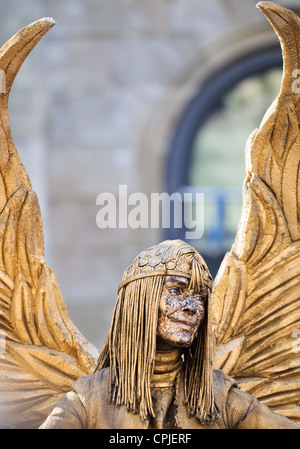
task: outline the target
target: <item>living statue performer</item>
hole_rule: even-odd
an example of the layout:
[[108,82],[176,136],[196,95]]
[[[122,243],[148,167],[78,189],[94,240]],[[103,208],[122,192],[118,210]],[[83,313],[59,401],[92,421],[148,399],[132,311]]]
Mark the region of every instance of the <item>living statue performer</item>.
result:
[[300,22],[295,14],[273,3],[257,4],[278,34],[282,47],[284,66],[281,91],[265,116],[259,129],[250,136],[246,149],[247,167],[241,220],[233,247],[225,257],[213,285],[205,262],[191,246],[179,240],[163,242],[139,254],[123,275],[109,333],[100,354],[80,333],[70,318],[54,272],[47,265],[44,255],[42,226],[38,202],[12,141],[8,116],[8,96],[14,78],[27,55],[40,39],[54,24],[53,19],[42,19],[22,29],[0,49],[0,69],[5,81],[0,98],[0,330],[0,427],[24,428],[300,428],[300,360],[296,337],[300,327],[299,249],[300,243],[299,169],[300,157],[299,123],[300,105],[295,75],[300,65]]

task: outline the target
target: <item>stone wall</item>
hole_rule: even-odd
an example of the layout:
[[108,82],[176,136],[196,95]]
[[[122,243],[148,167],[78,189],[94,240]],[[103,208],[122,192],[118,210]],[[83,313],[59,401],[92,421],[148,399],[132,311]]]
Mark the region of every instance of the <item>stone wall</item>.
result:
[[[129,192],[161,192],[164,187],[163,176],[168,145],[178,118],[205,78],[231,60],[277,39],[267,21],[255,7],[256,0],[150,0],[51,0],[12,0],[0,2],[0,38],[3,43],[20,28],[41,17],[52,16],[58,23],[42,40],[26,61],[17,78],[11,94],[10,109],[13,136],[40,200],[44,224],[47,259],[57,275],[71,315],[84,335],[100,349],[107,332],[118,286],[124,269],[139,251],[161,240],[162,236],[158,230],[109,229],[101,230],[96,226],[96,196],[103,191],[117,194],[119,185],[126,184]],[[296,1],[280,3],[291,8],[298,6]]]

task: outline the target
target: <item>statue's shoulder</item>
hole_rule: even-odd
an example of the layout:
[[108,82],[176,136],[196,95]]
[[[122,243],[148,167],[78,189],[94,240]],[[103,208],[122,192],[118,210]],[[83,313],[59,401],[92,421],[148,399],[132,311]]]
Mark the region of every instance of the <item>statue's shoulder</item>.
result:
[[222,370],[218,369],[214,369],[213,372],[213,382],[215,393],[219,396],[227,396],[228,393],[231,388],[234,387],[238,388],[237,382],[231,377],[225,374]]
[[89,395],[95,397],[95,393],[99,394],[101,392],[103,395],[103,392],[108,390],[109,385],[110,371],[109,367],[100,370],[92,374],[83,376],[74,382],[72,386],[72,390],[76,392],[81,398],[81,399],[85,398],[85,402]]

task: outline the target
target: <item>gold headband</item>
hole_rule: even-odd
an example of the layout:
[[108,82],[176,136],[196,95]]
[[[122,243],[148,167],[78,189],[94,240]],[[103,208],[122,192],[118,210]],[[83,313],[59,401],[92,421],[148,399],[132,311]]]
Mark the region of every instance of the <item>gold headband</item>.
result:
[[[169,275],[170,276],[181,276],[186,278],[189,279],[191,278],[190,274],[187,273],[182,271],[176,270],[158,270],[160,271],[144,272],[143,272],[133,275],[122,281],[118,288],[118,294],[121,288],[122,288],[132,281],[143,278],[153,276],[159,276],[157,275],[165,276]],[[210,290],[212,288],[212,284],[210,281],[202,280],[203,285],[207,286]]]

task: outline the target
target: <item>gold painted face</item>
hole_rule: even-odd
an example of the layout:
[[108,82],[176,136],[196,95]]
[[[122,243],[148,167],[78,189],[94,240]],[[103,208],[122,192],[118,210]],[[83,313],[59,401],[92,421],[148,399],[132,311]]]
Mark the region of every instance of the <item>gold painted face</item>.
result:
[[207,295],[201,292],[199,293],[189,289],[190,280],[180,276],[168,276],[165,282],[160,301],[158,314],[157,343],[157,350],[167,350],[178,347],[185,348],[191,346],[197,334],[199,328],[205,317],[206,307]]

